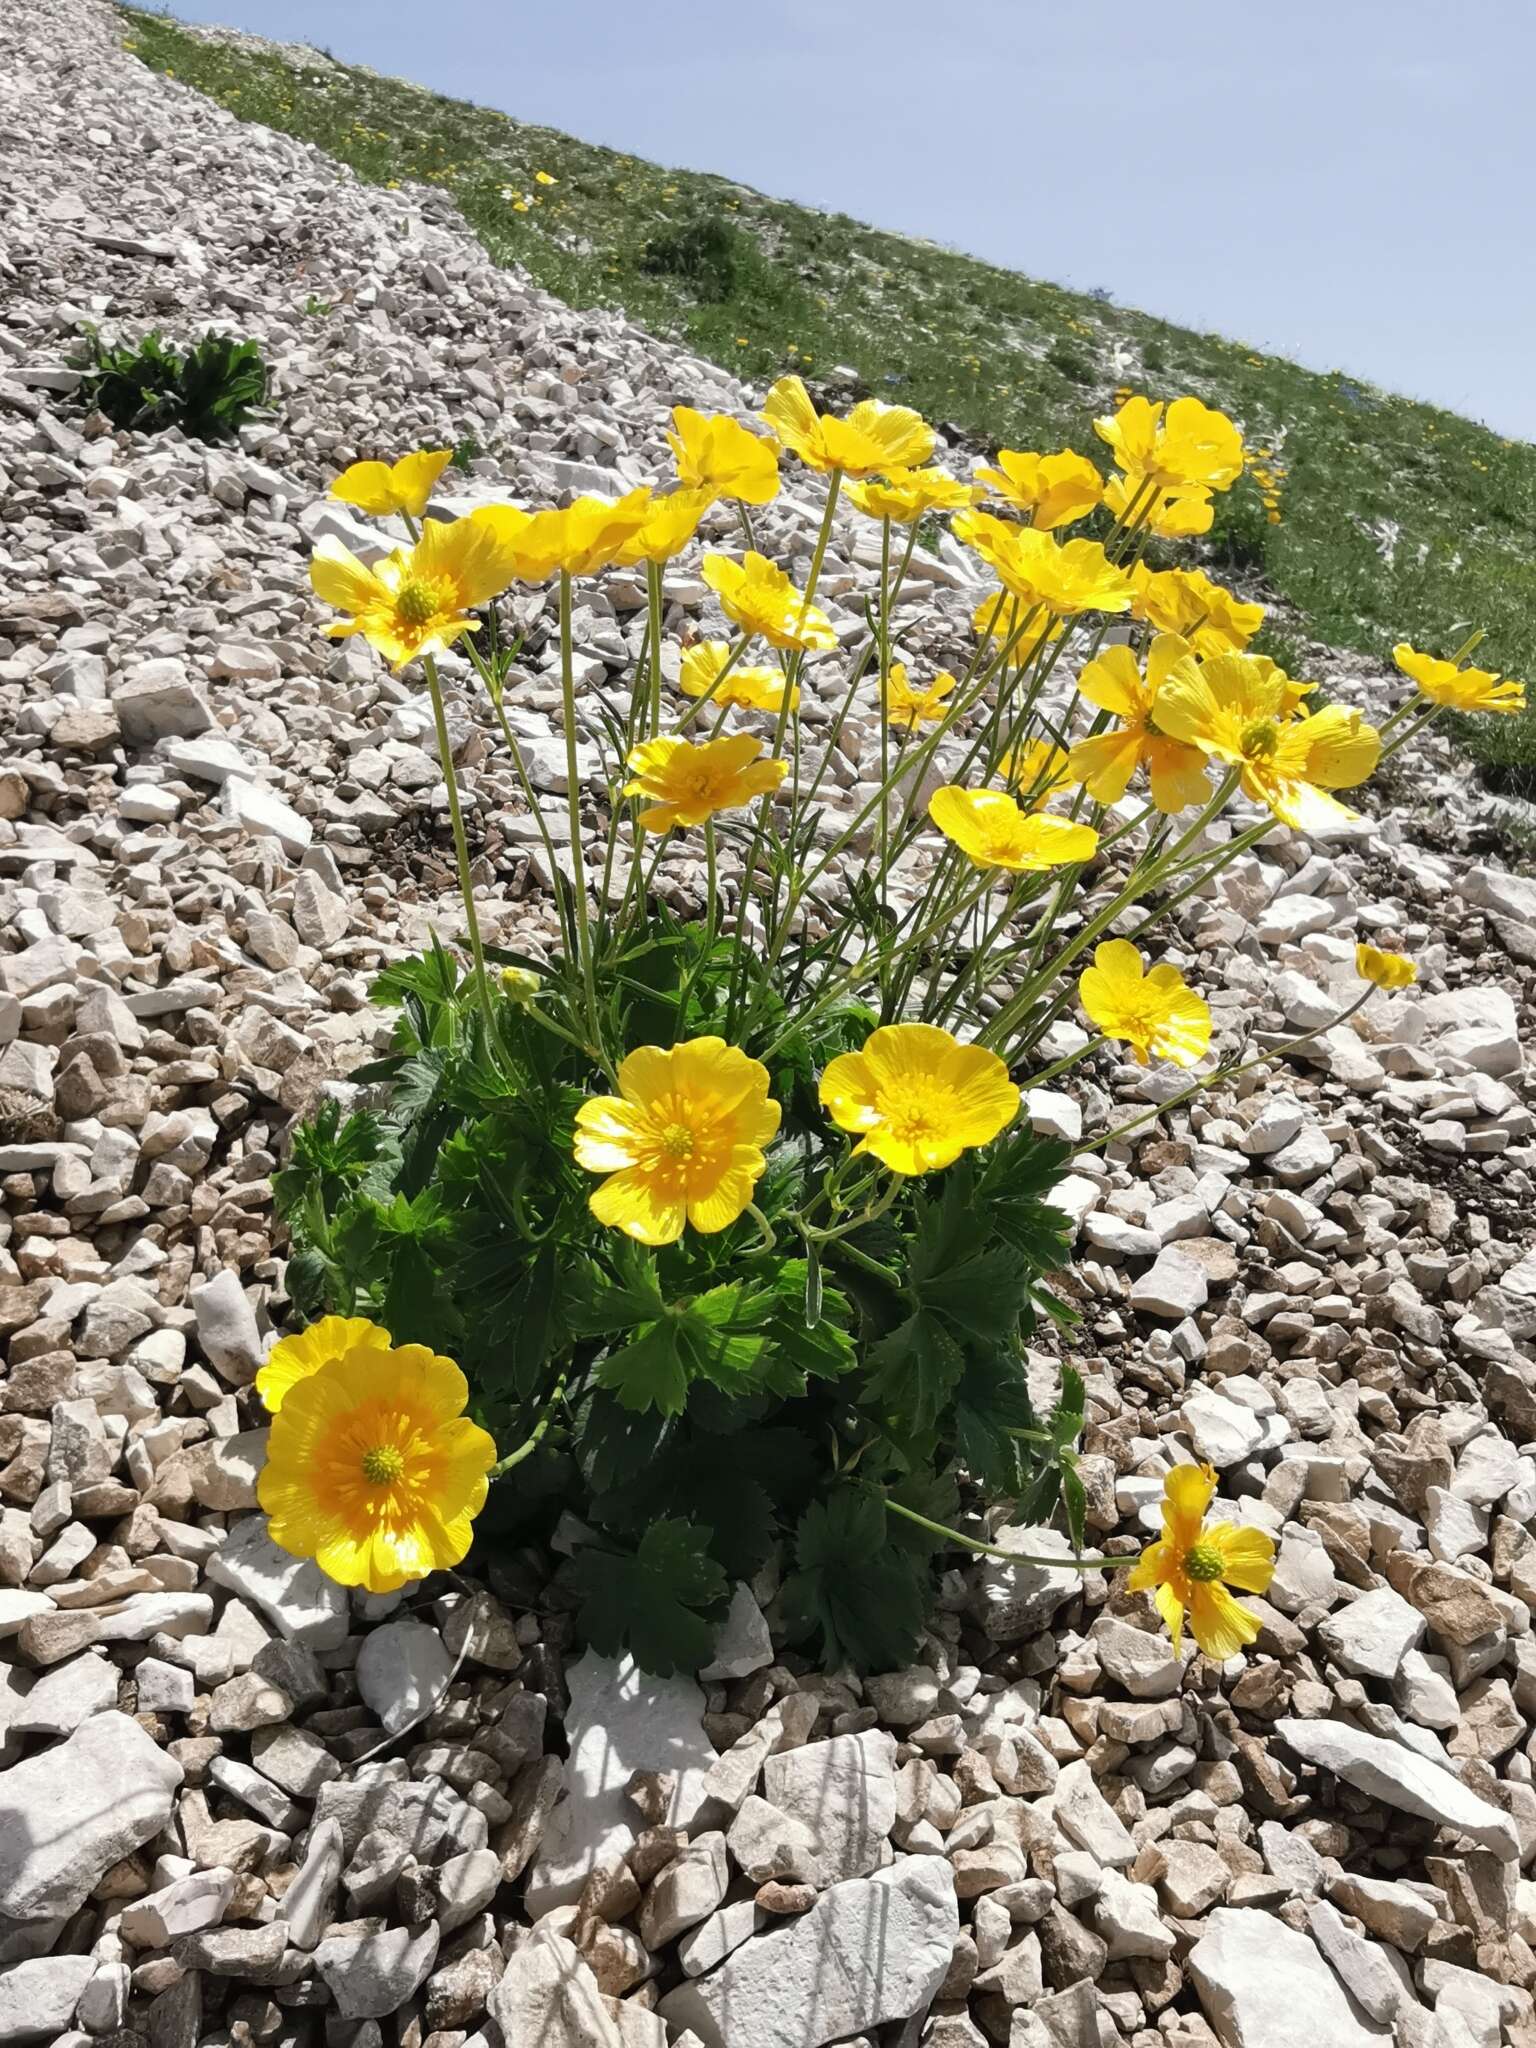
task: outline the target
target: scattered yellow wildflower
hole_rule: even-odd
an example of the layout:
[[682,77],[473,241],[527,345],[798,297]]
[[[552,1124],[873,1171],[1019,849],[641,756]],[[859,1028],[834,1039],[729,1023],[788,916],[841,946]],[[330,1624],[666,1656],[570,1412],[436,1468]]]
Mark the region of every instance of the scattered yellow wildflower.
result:
[[764,637],[773,647],[810,652],[823,651],[836,646],[836,634],[827,615],[797,591],[786,572],[764,556],[749,549],[740,564],[721,554],[706,554],[702,566],[703,579],[717,593],[726,616],[748,633]]
[[756,434],[729,415],[706,416],[691,408],[679,406],[672,411],[673,429],[666,434],[683,487],[707,492],[714,498],[724,498],[754,505],[767,504],[779,490],[778,451],[774,441]]
[[637,823],[651,832],[701,825],[721,811],[743,807],[761,794],[778,788],[789,766],[781,759],[759,760],[764,742],[750,734],[738,734],[695,743],[671,734],[640,742],[626,757],[635,779],[623,786],[623,795],[648,798],[648,807],[638,813]]
[[1130,609],[1135,590],[1129,577],[1109,560],[1100,543],[1079,539],[1061,545],[1050,534],[1006,522],[984,513],[969,510],[956,518],[953,531],[995,569],[1005,587],[1029,606],[1040,605],[1063,618],[1088,610],[1120,612]]
[[1140,1065],[1152,1058],[1165,1059],[1181,1067],[1193,1067],[1208,1051],[1212,1018],[1207,1003],[1189,987],[1175,966],[1162,962],[1147,972],[1139,950],[1127,940],[1115,939],[1097,945],[1092,964],[1079,976],[1079,995],[1085,1013],[1106,1037],[1127,1042]]
[[818,414],[799,376],[779,378],[768,393],[760,415],[784,444],[812,469],[860,478],[926,463],[933,451],[935,434],[914,410],[866,399],[853,406],[845,419],[829,414]]
[[859,1135],[854,1154],[870,1154],[896,1173],[915,1177],[951,1165],[963,1152],[989,1143],[1017,1116],[1021,1094],[998,1055],[977,1045],[960,1043],[947,1029],[912,1021],[877,1028],[859,1050],[840,1054],[829,1062],[820,1081],[820,1101],[840,1130]]
[[712,502],[711,493],[698,489],[681,489],[652,499],[644,522],[618,549],[612,558],[617,565],[628,566],[641,562],[664,563],[677,554],[693,539],[700,521]]
[[1520,713],[1526,709],[1525,685],[1476,668],[1459,668],[1456,664],[1418,651],[1407,643],[1400,643],[1393,650],[1396,666],[1415,683],[1421,695],[1434,703],[1467,712],[1483,711],[1504,714]]
[[638,487],[615,501],[595,495],[581,495],[563,509],[532,512],[510,505],[489,506],[476,516],[493,523],[502,537],[514,565],[512,573],[516,580],[531,583],[545,582],[559,572],[575,577],[592,574],[612,563],[652,516],[654,496],[648,487]]
[[256,1377],[256,1388],[268,1412],[276,1415],[291,1387],[356,1348],[389,1349],[393,1341],[388,1331],[364,1318],[333,1316],[326,1317],[299,1332],[281,1339],[270,1351]]
[[1037,811],[1027,811],[1005,790],[973,790],[951,785],[935,790],[928,812],[935,825],[978,867],[1026,873],[1089,860],[1097,850],[1099,833],[1087,826]]
[[1070,756],[1062,748],[1047,740],[1031,738],[1004,753],[999,763],[999,773],[1028,809],[1039,809],[1071,779]]
[[767,1068],[717,1037],[706,1036],[666,1049],[645,1046],[628,1054],[617,1071],[618,1094],[590,1098],[576,1112],[574,1159],[584,1169],[607,1176],[589,1200],[590,1211],[600,1222],[655,1247],[677,1241],[686,1223],[704,1234],[725,1230],[747,1209],[766,1164],[763,1148],[779,1129],[781,1106],[768,1097],[769,1076]]
[[975,489],[937,468],[892,469],[886,477],[848,485],[846,494],[858,510],[870,516],[909,525],[929,513],[956,510],[974,503]]
[[1406,955],[1379,949],[1363,942],[1357,945],[1355,960],[1357,976],[1388,992],[1410,986],[1417,982],[1418,972],[1416,963]]
[[1129,572],[1135,595],[1131,608],[1131,618],[1151,623],[1161,631],[1186,638],[1195,654],[1208,655],[1242,651],[1262,624],[1265,610],[1260,604],[1242,602],[1199,570],[1172,570],[1155,573],[1139,562]]
[[[737,666],[731,669],[720,688],[713,693],[712,702],[774,713],[783,707],[785,680],[782,670],[772,666]],[[681,660],[680,686],[684,694],[694,698],[709,696],[728,659],[730,650],[724,641],[702,641],[686,649]],[[789,710],[797,710],[800,692],[797,684],[791,693]]]
[[949,708],[946,701],[956,686],[956,677],[948,670],[937,673],[930,684],[920,691],[910,684],[905,663],[893,662],[889,670],[884,700],[884,716],[887,724],[910,733],[915,732],[920,724],[938,722]]
[[556,185],[559,181],[552,175],[545,170],[541,169],[534,172],[534,179],[536,183],[547,187]]
[[353,616],[323,629],[335,639],[360,633],[397,670],[419,657],[442,650],[476,627],[472,612],[505,589],[516,570],[502,528],[483,511],[452,523],[425,520],[418,543],[396,550],[373,566],[366,566],[337,540],[328,536],[317,543],[309,564],[312,587],[323,601]]
[[1167,737],[1154,721],[1158,691],[1173,667],[1190,653],[1187,643],[1173,635],[1159,635],[1152,641],[1144,676],[1131,649],[1123,645],[1107,648],[1083,669],[1077,686],[1090,703],[1112,714],[1119,724],[1075,743],[1069,755],[1071,771],[1097,803],[1112,804],[1122,798],[1137,767],[1146,765],[1153,805],[1167,816],[1205,801],[1209,794],[1204,755],[1196,748]]
[[1148,488],[1144,480],[1116,475],[1104,486],[1103,503],[1116,519],[1126,521],[1135,510],[1134,527],[1162,538],[1187,538],[1209,532],[1215,515],[1210,491],[1198,486],[1170,491],[1161,487]]
[[1223,491],[1242,473],[1244,453],[1240,429],[1225,415],[1207,407],[1195,397],[1182,397],[1165,406],[1134,395],[1113,416],[1096,419],[1095,430],[1111,448],[1117,462],[1135,484],[1143,478],[1176,490],[1191,485]]
[[1216,1488],[1215,1471],[1208,1465],[1177,1465],[1166,1475],[1162,1538],[1145,1550],[1125,1582],[1129,1591],[1150,1591],[1179,1651],[1186,1611],[1195,1641],[1206,1655],[1221,1661],[1234,1655],[1258,1638],[1260,1622],[1232,1598],[1227,1586],[1260,1595],[1268,1590],[1276,1564],[1273,1539],[1261,1529],[1203,1520]]
[[1025,514],[1034,529],[1053,530],[1089,515],[1099,504],[1104,488],[1100,473],[1089,460],[1068,449],[1049,454],[1003,449],[997,455],[995,467],[978,468],[975,479]]
[[411,454],[390,465],[378,460],[353,463],[332,482],[329,495],[378,517],[400,514],[420,520],[437,481],[453,456],[450,448]]

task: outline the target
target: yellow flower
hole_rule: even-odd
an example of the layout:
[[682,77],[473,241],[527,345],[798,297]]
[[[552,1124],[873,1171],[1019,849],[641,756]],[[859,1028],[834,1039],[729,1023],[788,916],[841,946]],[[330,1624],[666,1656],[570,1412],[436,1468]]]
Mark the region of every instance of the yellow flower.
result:
[[917,1176],[949,1166],[963,1151],[988,1144],[1016,1117],[1021,1095],[998,1055],[974,1044],[963,1044],[943,1028],[916,1022],[877,1027],[860,1050],[840,1054],[829,1062],[820,1080],[820,1101],[840,1130],[860,1135],[854,1154],[871,1154],[898,1175]]
[[418,544],[398,549],[368,568],[337,540],[327,537],[317,543],[310,564],[311,585],[321,600],[353,616],[323,629],[335,639],[361,633],[397,670],[418,657],[441,650],[476,627],[472,612],[505,589],[515,572],[503,533],[483,510],[453,523],[425,520]]
[[1231,1657],[1256,1639],[1261,1629],[1257,1619],[1234,1600],[1227,1587],[1262,1595],[1270,1585],[1276,1563],[1273,1539],[1260,1529],[1203,1520],[1216,1488],[1215,1471],[1208,1465],[1177,1465],[1166,1475],[1162,1538],[1145,1550],[1125,1581],[1128,1591],[1150,1591],[1172,1637],[1176,1654],[1181,1647],[1184,1613],[1188,1612],[1191,1632],[1203,1653],[1219,1661]]
[[1209,532],[1215,515],[1210,492],[1200,486],[1171,490],[1158,486],[1150,497],[1145,494],[1147,480],[1139,475],[1123,476],[1116,474],[1104,487],[1103,502],[1115,518],[1124,521],[1136,505],[1135,528],[1163,538],[1187,538]]
[[1242,770],[1241,787],[1250,798],[1267,806],[1280,821],[1304,831],[1321,830],[1358,816],[1326,792],[1363,783],[1373,772],[1381,754],[1381,736],[1357,714],[1334,704],[1300,719],[1287,715],[1288,678],[1268,661],[1244,655],[1222,655],[1201,663],[1191,656],[1178,661],[1163,680],[1156,696],[1156,720],[1164,732]]
[[269,1413],[277,1414],[292,1386],[355,1348],[389,1349],[392,1342],[391,1333],[366,1319],[329,1316],[274,1344],[256,1378],[256,1387]]
[[618,1095],[590,1098],[577,1110],[574,1156],[581,1168],[608,1176],[590,1199],[591,1212],[600,1221],[649,1246],[674,1243],[687,1223],[704,1234],[724,1230],[744,1212],[766,1165],[763,1149],[779,1129],[780,1104],[768,1098],[768,1069],[718,1037],[705,1036],[670,1048],[642,1047],[627,1055],[617,1072]]
[[1087,516],[1099,503],[1105,486],[1093,463],[1069,449],[1045,455],[1004,449],[998,452],[996,468],[979,468],[976,473],[978,483],[991,486],[993,492],[1028,515],[1030,525],[1041,530],[1053,530]]
[[1454,663],[1419,652],[1407,643],[1399,643],[1393,650],[1397,667],[1415,683],[1421,695],[1435,703],[1467,712],[1482,711],[1506,714],[1522,713],[1526,707],[1524,684],[1477,668],[1458,668]]
[[933,451],[935,434],[915,411],[866,399],[853,406],[846,418],[817,413],[801,378],[791,375],[779,379],[768,393],[760,414],[782,443],[811,468],[825,472],[838,471],[854,479],[926,463]]
[[1093,963],[1079,978],[1079,995],[1085,1013],[1106,1037],[1127,1041],[1140,1065],[1152,1058],[1165,1059],[1181,1067],[1194,1067],[1208,1050],[1211,1031],[1210,1010],[1171,964],[1162,963],[1145,972],[1141,954],[1130,941],[1115,939],[1097,945]]
[[699,523],[712,501],[709,492],[696,490],[679,490],[652,499],[644,522],[618,549],[611,559],[622,567],[643,561],[660,564],[678,554],[693,538]]
[[461,1562],[471,1546],[473,1518],[484,1504],[497,1447],[488,1433],[463,1415],[469,1389],[458,1366],[418,1344],[385,1349],[370,1339],[337,1356],[286,1388],[272,1426],[257,1491],[274,1543],[294,1556],[313,1559],[327,1575],[341,1584],[384,1593]]
[[352,464],[334,480],[329,495],[378,517],[401,513],[419,521],[439,477],[452,458],[452,450],[446,449],[411,454],[390,465],[375,460]]
[[1119,612],[1129,609],[1135,590],[1129,577],[1109,561],[1100,543],[1082,539],[1060,544],[1047,533],[1009,523],[982,512],[968,511],[954,520],[955,535],[976,550],[997,572],[1005,587],[1028,606],[1041,605],[1063,618],[1087,610]]
[[1186,638],[1195,654],[1208,655],[1243,651],[1264,620],[1264,607],[1242,602],[1198,570],[1151,571],[1139,562],[1129,571],[1135,594],[1130,613],[1133,619],[1150,623],[1162,631]]
[[778,451],[773,441],[757,435],[729,415],[706,416],[688,407],[676,407],[672,414],[674,430],[667,433],[681,483],[686,489],[707,491],[713,498],[726,498],[758,506],[770,502],[779,490]]
[[648,798],[650,806],[638,813],[637,823],[651,832],[701,824],[721,811],[742,807],[759,795],[777,788],[788,769],[786,760],[758,760],[764,742],[748,733],[693,743],[676,736],[662,736],[642,742],[631,750],[626,760],[636,779],[625,785],[622,794]]
[[1098,848],[1098,833],[1089,827],[1050,815],[1025,809],[1007,792],[987,789],[971,791],[954,785],[939,788],[930,800],[929,814],[936,826],[980,869],[994,868],[1017,872],[1032,872],[1089,860]]
[[909,524],[932,512],[949,511],[972,505],[976,495],[973,488],[939,469],[894,469],[884,478],[848,485],[847,495],[858,509],[869,516]]
[[511,505],[486,507],[478,516],[495,524],[513,564],[512,575],[521,582],[543,583],[560,571],[573,577],[592,574],[613,562],[653,515],[653,494],[642,485],[615,501],[594,495],[581,495],[563,509],[532,512]]
[[546,187],[555,185],[559,182],[553,175],[541,169],[534,173],[535,182]]
[[701,568],[704,581],[718,594],[725,615],[749,634],[763,636],[773,647],[811,652],[834,648],[837,637],[827,615],[796,590],[786,572],[761,554],[749,550],[740,564],[721,554],[706,554]]
[[1190,652],[1186,641],[1164,634],[1153,640],[1144,677],[1130,647],[1110,646],[1083,669],[1077,686],[1089,702],[1115,716],[1118,725],[1075,743],[1069,755],[1071,771],[1097,803],[1112,804],[1122,798],[1137,767],[1146,765],[1153,805],[1166,816],[1204,802],[1210,793],[1201,751],[1164,735],[1154,719],[1158,692],[1171,669]]
[[909,683],[905,664],[893,661],[889,671],[884,701],[885,723],[912,733],[920,724],[938,722],[949,709],[945,701],[955,688],[956,678],[948,671],[938,672],[926,689],[918,690]]
[[1041,808],[1071,777],[1070,758],[1067,752],[1049,741],[1033,738],[1002,754],[998,771],[1030,810]]
[[[781,669],[769,666],[733,666],[711,702],[776,713],[783,707],[785,680]],[[708,697],[731,652],[724,641],[697,642],[683,653],[679,683],[684,694],[694,698]],[[799,687],[794,686],[788,707],[792,711],[798,707]]]
[[[977,634],[1003,642],[1009,641],[1016,629],[1023,626],[1032,607],[1007,590],[998,590],[983,598],[972,613],[972,624]],[[1043,641],[1060,639],[1065,630],[1064,620],[1053,617],[1043,621],[1036,620],[1018,640],[1009,659],[1021,664],[1031,658]]]
[[1144,477],[1174,490],[1192,485],[1224,491],[1243,472],[1244,452],[1240,431],[1229,418],[1192,397],[1180,398],[1165,406],[1134,395],[1112,416],[1095,420],[1096,433],[1113,449],[1117,463],[1135,479]]
[[1357,945],[1355,961],[1357,976],[1384,990],[1395,990],[1411,986],[1417,981],[1418,970],[1415,962],[1408,956],[1376,948],[1361,942]]

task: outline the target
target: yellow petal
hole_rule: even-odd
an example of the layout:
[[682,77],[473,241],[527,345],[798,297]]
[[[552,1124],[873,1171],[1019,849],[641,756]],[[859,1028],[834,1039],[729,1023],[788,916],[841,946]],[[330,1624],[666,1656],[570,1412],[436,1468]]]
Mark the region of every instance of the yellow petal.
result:
[[1237,1654],[1257,1637],[1260,1631],[1259,1621],[1241,1607],[1225,1587],[1217,1583],[1195,1583],[1191,1588],[1189,1617],[1191,1632],[1202,1651],[1214,1660],[1221,1661]]
[[1276,1567],[1276,1552],[1273,1538],[1261,1529],[1214,1521],[1204,1532],[1203,1542],[1216,1550],[1222,1560],[1221,1576],[1224,1581],[1245,1591],[1261,1595],[1267,1592]]
[[1216,1486],[1215,1470],[1209,1464],[1176,1464],[1165,1477],[1164,1523],[1166,1536],[1172,1548],[1181,1555],[1193,1547],[1200,1538],[1201,1526]]

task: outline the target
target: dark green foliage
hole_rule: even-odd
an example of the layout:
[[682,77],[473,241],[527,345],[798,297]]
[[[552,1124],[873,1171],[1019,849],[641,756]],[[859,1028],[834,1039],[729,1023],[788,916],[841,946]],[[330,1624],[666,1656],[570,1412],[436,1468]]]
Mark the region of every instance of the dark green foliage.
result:
[[211,331],[184,350],[152,331],[135,344],[106,345],[94,331],[87,337],[84,373],[75,397],[89,409],[102,411],[117,427],[153,433],[177,426],[194,439],[209,440],[229,438],[265,403],[268,376],[258,345],[252,340],[240,341]]
[[646,241],[640,255],[640,268],[646,275],[676,277],[702,298],[723,301],[733,296],[750,247],[741,231],[720,220],[704,219],[662,232]]

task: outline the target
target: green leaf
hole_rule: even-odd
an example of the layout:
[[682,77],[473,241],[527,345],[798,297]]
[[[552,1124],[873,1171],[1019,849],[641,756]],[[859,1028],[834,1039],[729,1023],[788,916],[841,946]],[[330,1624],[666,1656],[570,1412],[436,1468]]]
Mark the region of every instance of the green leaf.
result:
[[905,1430],[925,1434],[932,1430],[963,1372],[966,1356],[940,1316],[927,1308],[920,1308],[869,1352],[864,1398],[895,1418]]
[[1070,1364],[1063,1364],[1060,1393],[1052,1411],[1048,1427],[1052,1441],[1060,1450],[1069,1447],[1076,1442],[1084,1427],[1086,1411],[1086,1388],[1082,1375]]
[[702,1533],[681,1517],[670,1517],[651,1524],[633,1555],[586,1549],[574,1558],[572,1576],[581,1601],[579,1625],[588,1642],[607,1656],[630,1651],[643,1669],[659,1677],[700,1668],[712,1655],[715,1621],[729,1591],[724,1572],[705,1546]]
[[614,1394],[623,1406],[639,1413],[653,1408],[665,1416],[679,1415],[685,1406],[690,1375],[679,1346],[679,1324],[668,1317],[645,1326],[633,1342],[607,1354],[596,1367],[596,1383]]
[[796,1571],[784,1583],[784,1611],[798,1636],[818,1636],[828,1670],[848,1663],[858,1670],[893,1670],[909,1664],[922,1628],[925,1589],[916,1559],[890,1540],[887,1512],[878,1494],[857,1486],[844,1486],[823,1503],[814,1503],[802,1516],[796,1536]]
[[1062,1501],[1074,1550],[1080,1555],[1085,1548],[1086,1526],[1086,1492],[1071,1454],[1063,1452],[1060,1459],[1060,1480]]
[[973,1477],[990,1492],[1016,1496],[1026,1477],[1025,1451],[1012,1431],[1033,1428],[1035,1421],[1022,1360],[998,1347],[975,1350],[967,1359],[966,1368],[956,1392],[953,1422],[954,1438],[961,1457]]

